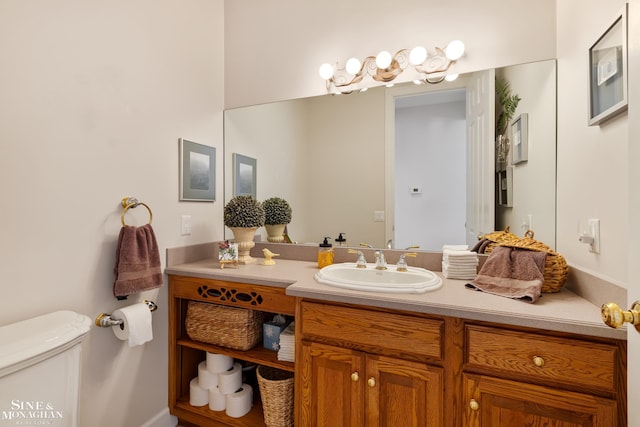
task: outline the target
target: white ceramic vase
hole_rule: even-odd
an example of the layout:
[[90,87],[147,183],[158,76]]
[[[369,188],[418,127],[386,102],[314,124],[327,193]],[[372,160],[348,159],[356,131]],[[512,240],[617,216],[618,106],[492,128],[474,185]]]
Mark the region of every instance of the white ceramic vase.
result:
[[234,235],[234,239],[238,245],[238,262],[241,264],[248,264],[252,263],[256,261],[256,259],[250,256],[250,250],[255,246],[255,242],[253,241],[255,233],[258,227],[252,227],[248,228],[242,227],[229,227],[232,231]]

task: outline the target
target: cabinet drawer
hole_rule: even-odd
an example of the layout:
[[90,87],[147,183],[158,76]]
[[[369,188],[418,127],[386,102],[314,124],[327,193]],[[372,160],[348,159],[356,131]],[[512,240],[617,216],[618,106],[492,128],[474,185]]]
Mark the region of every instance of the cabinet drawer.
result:
[[437,319],[429,319],[415,316],[315,303],[301,302],[301,320],[303,337],[325,338],[341,344],[364,350],[379,352],[386,350],[399,355],[412,355],[440,360],[444,357],[442,341],[443,337],[444,321]]
[[513,331],[475,325],[466,325],[466,351],[465,360],[467,369],[475,367],[487,370],[503,372],[507,377],[511,376],[568,385],[582,386],[612,393],[616,391],[616,366],[618,347],[611,345],[525,332]]

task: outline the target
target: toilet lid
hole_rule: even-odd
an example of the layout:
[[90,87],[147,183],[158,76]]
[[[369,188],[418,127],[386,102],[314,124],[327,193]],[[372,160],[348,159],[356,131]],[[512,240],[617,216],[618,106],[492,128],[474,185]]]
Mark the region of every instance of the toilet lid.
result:
[[59,353],[82,341],[90,329],[91,320],[87,316],[70,311],[58,311],[0,327],[0,377],[15,370],[20,369],[30,364]]

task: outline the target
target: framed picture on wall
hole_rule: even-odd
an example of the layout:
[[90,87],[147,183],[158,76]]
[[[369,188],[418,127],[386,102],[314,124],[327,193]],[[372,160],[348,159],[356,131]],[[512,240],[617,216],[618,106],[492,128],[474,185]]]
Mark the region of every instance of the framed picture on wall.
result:
[[183,138],[179,138],[180,168],[180,179],[179,188],[180,190],[179,201],[200,201],[211,202],[215,201],[215,148],[190,141]]
[[523,113],[515,119],[511,126],[511,135],[512,145],[511,149],[512,157],[512,164],[517,164],[528,160],[528,113]]
[[250,195],[255,199],[257,199],[256,183],[257,179],[257,160],[234,152],[232,156],[233,164],[233,196],[246,195]]
[[626,4],[606,30],[589,49],[589,126],[597,125],[627,109],[627,9]]

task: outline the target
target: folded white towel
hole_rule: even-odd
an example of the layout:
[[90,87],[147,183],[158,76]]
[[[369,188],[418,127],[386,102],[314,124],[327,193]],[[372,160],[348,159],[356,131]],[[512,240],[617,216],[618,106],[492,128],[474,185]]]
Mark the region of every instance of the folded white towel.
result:
[[477,253],[467,250],[455,250],[447,249],[443,251],[443,256],[446,255],[446,256],[455,257],[477,257]]
[[453,267],[444,262],[442,264],[442,272],[445,278],[471,280],[475,278],[477,274],[477,267],[464,268],[458,267]]
[[468,245],[449,245],[445,244],[442,248],[443,252],[445,250],[454,250],[456,251],[467,250],[469,249]]

